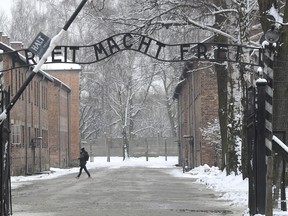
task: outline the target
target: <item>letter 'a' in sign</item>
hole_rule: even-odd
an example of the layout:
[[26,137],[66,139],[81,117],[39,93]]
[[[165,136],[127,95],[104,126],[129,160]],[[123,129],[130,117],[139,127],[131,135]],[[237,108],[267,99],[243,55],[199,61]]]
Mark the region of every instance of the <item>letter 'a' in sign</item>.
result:
[[40,32],[34,40],[28,49],[29,51],[38,56],[41,58],[44,54],[48,48],[50,43],[50,38],[44,34]]

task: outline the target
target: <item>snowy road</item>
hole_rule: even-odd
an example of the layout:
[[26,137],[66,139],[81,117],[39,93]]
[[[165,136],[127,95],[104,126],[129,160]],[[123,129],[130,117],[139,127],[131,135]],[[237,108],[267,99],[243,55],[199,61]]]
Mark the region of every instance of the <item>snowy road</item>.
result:
[[13,200],[13,216],[76,216],[80,215],[97,216],[181,216],[200,216],[204,215],[215,216],[221,215],[230,216],[235,215],[240,216],[244,208],[228,206],[228,202],[222,200],[218,200],[214,192],[205,188],[205,186],[195,183],[193,179],[189,178],[177,178],[169,174],[173,169],[163,169],[159,168],[155,169],[131,167],[113,169],[101,168],[90,170],[93,177],[92,179],[88,179],[85,171],[79,180],[75,179],[75,174],[66,175],[53,179],[29,182],[25,186],[12,190]]

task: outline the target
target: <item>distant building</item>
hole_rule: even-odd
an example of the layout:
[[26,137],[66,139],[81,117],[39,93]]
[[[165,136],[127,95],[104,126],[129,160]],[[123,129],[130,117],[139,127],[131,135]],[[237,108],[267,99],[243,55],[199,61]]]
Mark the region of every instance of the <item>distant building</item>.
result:
[[[11,175],[17,175],[30,174],[40,172],[47,170],[51,167],[60,167],[62,168],[76,165],[80,147],[79,134],[79,74],[82,68],[78,65],[68,64],[63,64],[61,69],[58,64],[57,69],[51,64],[42,68],[36,75],[25,90],[10,112]],[[25,66],[24,57],[16,58],[11,54],[4,54],[0,60],[0,70],[13,69],[3,72],[2,80],[3,84],[2,90],[9,91],[11,100],[17,92],[31,72],[31,68]],[[22,49],[22,42],[9,42],[9,38],[0,33],[0,50],[7,52]]]
[[211,166],[216,165],[219,161],[215,147],[203,134],[203,129],[207,128],[209,124],[218,120],[218,101],[217,78],[213,66],[209,67],[206,63],[199,63],[196,62],[192,63],[186,63],[174,92],[174,99],[177,99],[178,111],[178,131],[179,153],[179,164],[187,166],[187,168],[193,168],[197,166],[207,164]]
[[[56,120],[49,122],[49,130],[51,133],[49,134],[50,146],[50,157],[55,159],[51,165],[56,167],[58,158],[59,162],[59,166],[62,167],[69,165],[69,161],[73,161],[78,163],[80,139],[79,124],[80,102],[79,94],[80,84],[79,85],[81,66],[74,64],[70,64],[57,63],[53,64],[47,64],[41,68],[54,77],[54,83],[50,83],[51,88],[51,92],[48,97],[49,104],[48,107],[50,117],[54,117]],[[59,145],[64,143],[67,145]]]

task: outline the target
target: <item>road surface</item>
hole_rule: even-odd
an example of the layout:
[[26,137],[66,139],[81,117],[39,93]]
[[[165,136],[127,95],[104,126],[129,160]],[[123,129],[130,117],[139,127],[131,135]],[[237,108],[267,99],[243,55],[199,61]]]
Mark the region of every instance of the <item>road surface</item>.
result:
[[55,179],[36,181],[17,189],[12,189],[13,216],[79,216],[83,215],[88,216],[194,216],[218,216],[222,215],[229,216],[240,216],[245,207],[229,206],[229,202],[217,199],[217,194],[211,190],[205,188],[205,186],[197,183],[192,178],[180,178],[172,176],[170,173],[173,169],[130,168],[109,169],[101,168],[90,171],[93,179],[88,179],[85,171],[79,179],[75,179],[76,174],[66,175]]

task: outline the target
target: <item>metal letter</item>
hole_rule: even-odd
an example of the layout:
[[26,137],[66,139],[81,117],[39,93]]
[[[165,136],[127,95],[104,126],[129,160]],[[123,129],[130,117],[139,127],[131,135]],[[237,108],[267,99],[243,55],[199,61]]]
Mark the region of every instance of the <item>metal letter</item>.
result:
[[184,48],[189,48],[190,46],[190,44],[180,44],[181,59],[182,60],[184,60],[184,52],[188,52],[190,50]]
[[144,52],[146,54],[148,50],[152,40],[151,38],[147,38],[149,39],[148,42],[145,42],[145,38],[147,37],[143,36],[142,37],[138,50],[141,51],[142,45],[146,45],[146,48]]

